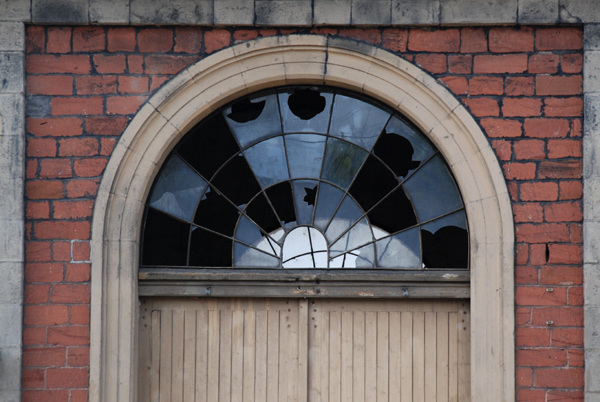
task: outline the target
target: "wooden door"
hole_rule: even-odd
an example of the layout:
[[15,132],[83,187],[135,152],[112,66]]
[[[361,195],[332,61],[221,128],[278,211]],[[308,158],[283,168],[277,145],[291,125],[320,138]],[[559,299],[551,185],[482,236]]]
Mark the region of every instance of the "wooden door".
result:
[[143,299],[140,317],[138,401],[440,401],[468,401],[470,384],[469,329],[468,303],[456,301],[367,300],[285,299],[149,299]]

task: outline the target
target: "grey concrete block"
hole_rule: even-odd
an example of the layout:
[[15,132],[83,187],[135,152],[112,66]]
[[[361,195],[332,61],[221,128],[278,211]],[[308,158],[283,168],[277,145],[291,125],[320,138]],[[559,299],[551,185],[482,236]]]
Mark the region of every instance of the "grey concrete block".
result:
[[391,23],[391,0],[352,0],[352,6],[351,23],[354,25],[387,25]]
[[588,402],[600,402],[600,392],[593,392],[586,391],[585,394],[585,401]]
[[50,102],[52,97],[48,96],[28,96],[26,104],[26,117],[45,117],[51,114]]
[[[0,393],[2,396],[2,401],[8,401],[13,399],[6,398],[6,395],[14,394],[16,391],[20,390],[22,357],[21,354],[20,339],[18,346],[2,347],[0,349]],[[0,314],[0,325],[4,323],[2,319],[3,318]],[[16,322],[11,325],[20,325]],[[19,327],[19,334],[21,330]]]
[[130,7],[130,19],[132,23],[149,24],[213,24],[213,1],[209,0],[175,0],[171,1],[159,0],[131,0]]
[[[589,348],[586,343],[585,352],[585,365],[586,369],[585,374],[585,385],[586,391],[593,392],[600,392],[600,377],[597,370],[600,368],[600,350],[597,348]],[[598,321],[590,324],[586,314],[586,327],[589,326],[595,327],[595,331],[600,331]],[[587,343],[587,336],[585,340]],[[588,401],[587,397],[585,401]]]
[[312,24],[312,1],[308,0],[256,0],[255,5],[255,21],[257,25],[263,25],[272,26],[276,25],[289,26],[307,26]]
[[[23,220],[13,216],[12,220],[5,219],[5,216],[0,216],[0,221],[2,222],[3,230],[2,228],[3,233],[0,233],[0,252],[2,256],[2,260],[6,262],[18,262],[23,260],[23,249],[24,225]],[[18,200],[12,200],[13,204],[22,205],[20,196]],[[22,208],[16,206],[8,209],[7,212],[13,209],[21,209],[21,213],[23,212]],[[4,211],[2,215],[5,215]]]
[[533,23],[557,23],[559,20],[559,0],[519,0],[518,5],[518,22],[526,24]]
[[23,76],[24,64],[24,57],[23,53],[17,52],[0,52],[0,93],[22,93],[24,89],[24,80]]
[[24,51],[25,41],[24,24],[20,22],[0,22],[0,51]]
[[0,136],[17,136],[21,137],[24,136],[24,99],[23,95],[16,93],[8,93],[4,94],[0,94]]
[[0,304],[20,304],[23,299],[23,264],[20,262],[0,262],[0,281]]
[[30,21],[31,17],[31,8],[30,1],[16,0],[0,0],[0,21],[11,21],[26,22]]
[[129,23],[130,13],[129,0],[95,0],[90,1],[89,10],[89,21],[92,23],[101,23],[106,24],[111,23],[124,24]]
[[435,25],[440,23],[440,0],[394,0],[392,3],[392,24],[428,24]]
[[517,22],[517,0],[502,0],[492,1],[470,0],[446,0],[441,2],[440,13],[440,22],[451,24],[467,23],[488,24],[512,24]]
[[252,25],[254,22],[254,17],[255,13],[253,0],[219,0],[214,2],[214,23],[217,25]]
[[7,348],[17,347],[21,345],[22,321],[22,306],[19,304],[0,304],[0,344],[4,353]]
[[[597,198],[593,199],[594,193],[591,197],[586,196],[584,210],[588,209],[590,211],[586,211],[586,220],[583,227],[584,235],[584,249],[585,263],[593,265],[597,263],[600,267],[600,221],[592,221],[592,214],[599,215],[600,213],[599,209],[594,207],[593,203],[597,202],[599,194],[595,194]],[[596,181],[593,185],[586,185],[583,192],[593,193],[595,189],[597,191],[600,183],[600,179]],[[590,285],[593,285],[593,281]]]
[[584,41],[583,43],[584,51],[600,50],[600,24],[586,24],[584,27]]
[[584,74],[583,83],[583,89],[585,93],[596,92],[600,92],[600,50],[589,50],[584,52],[583,76]]
[[351,23],[352,4],[352,0],[315,0],[314,7],[314,13],[313,22],[318,25],[347,25]]
[[597,1],[593,0],[559,0],[559,8],[560,22],[567,23],[589,23],[600,22],[600,8]]
[[[584,305],[592,307],[596,306],[600,301],[600,264],[596,263],[586,263],[584,266]],[[600,223],[596,223],[596,229],[600,227]]]
[[78,23],[88,23],[88,1],[74,0],[32,0],[32,21],[36,23],[67,23],[71,24]]

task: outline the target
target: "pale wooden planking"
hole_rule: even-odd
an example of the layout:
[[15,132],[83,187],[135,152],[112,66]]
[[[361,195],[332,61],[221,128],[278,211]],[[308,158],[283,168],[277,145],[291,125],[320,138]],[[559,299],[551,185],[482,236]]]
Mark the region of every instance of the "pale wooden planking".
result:
[[309,342],[308,337],[308,330],[301,330],[304,329],[309,328],[310,323],[308,318],[309,310],[308,300],[304,299],[298,299],[298,326],[299,330],[298,337],[298,353],[299,357],[298,364],[298,377],[297,381],[298,391],[298,401],[308,401],[308,346]]
[[448,354],[449,368],[449,375],[448,379],[449,389],[448,393],[450,402],[458,402],[458,334],[459,330],[458,315],[455,311],[454,312],[449,313],[449,327],[448,342],[449,350]]
[[449,333],[448,320],[449,314],[445,312],[437,312],[437,339],[436,343],[437,355],[437,382],[436,386],[437,390],[437,397],[439,402],[447,402],[449,397],[448,382],[448,376],[449,374],[448,369],[449,365],[448,360],[448,351]]
[[219,401],[219,371],[220,349],[220,311],[215,309],[208,311],[208,351],[207,374],[207,401]]
[[159,337],[160,341],[160,372],[159,393],[161,402],[171,402],[171,396],[172,364],[172,318],[173,314],[172,310],[161,313],[161,318],[160,333]]
[[310,307],[308,323],[309,326],[308,331],[310,335],[308,339],[309,345],[309,400],[314,401],[321,401],[322,397],[321,392],[324,382],[322,373],[323,369],[322,365],[323,347],[324,342],[321,322],[322,318],[321,305],[314,300],[310,302]]
[[231,401],[242,401],[243,397],[244,367],[243,363],[244,351],[244,309],[237,309],[232,312],[232,328],[231,332],[232,336],[231,371]]
[[196,364],[196,341],[197,337],[196,330],[196,310],[184,310],[184,355],[183,378],[183,393],[182,397],[183,401],[194,401],[195,390],[196,384],[195,380]]
[[390,330],[389,326],[390,312],[377,312],[377,335],[376,346],[377,365],[376,372],[377,376],[376,383],[377,401],[389,401],[389,383],[390,377],[389,359],[390,355],[389,342]]
[[353,390],[352,401],[361,402],[365,400],[364,396],[365,367],[365,315],[363,311],[354,311],[353,324],[353,332],[354,336],[353,343]]
[[243,402],[253,402],[255,394],[255,377],[256,355],[256,341],[255,312],[252,310],[244,311],[244,329],[243,370]]
[[146,380],[152,377],[151,369],[152,371],[152,334],[151,332],[153,327],[152,322],[152,317],[153,313],[148,302],[142,302],[141,305],[138,341],[138,347],[141,352],[138,358],[138,400],[149,401],[151,400],[150,387],[149,381]]
[[330,364],[329,375],[329,402],[341,402],[340,387],[342,383],[341,376],[342,371],[341,358],[342,334],[342,313],[338,311],[331,311],[329,314],[329,360]]
[[350,311],[342,311],[341,316],[342,321],[341,348],[341,384],[340,389],[341,397],[341,401],[351,401],[353,392],[353,362],[354,358],[353,353],[353,313]]
[[255,400],[258,402],[267,400],[267,352],[268,348],[267,341],[267,333],[268,315],[267,311],[256,311],[256,358],[255,379]]
[[195,402],[207,402],[208,382],[208,311],[204,309],[195,311],[196,313],[196,368],[195,382],[196,386],[195,391]]
[[437,352],[436,348],[437,342],[436,328],[437,324],[436,311],[425,312],[425,346],[424,379],[425,401],[432,402],[437,401]]
[[401,312],[389,312],[389,402],[400,402],[402,389],[401,388],[401,366],[404,364],[401,356],[401,347],[403,339],[401,337]]
[[412,363],[413,389],[412,400],[415,402],[424,402],[425,398],[425,327],[425,313],[421,311],[413,312],[413,358]]
[[151,400],[153,402],[158,402],[160,398],[160,361],[161,339],[160,333],[161,325],[161,311],[152,311],[152,328],[151,332],[152,336],[151,344],[152,350],[151,377],[147,380],[150,384]]
[[279,393],[279,334],[279,326],[280,312],[276,310],[268,310],[267,329],[267,399],[269,402],[277,400]]
[[220,337],[218,375],[219,387],[219,401],[226,402],[231,400],[231,388],[232,384],[231,379],[232,338],[232,311],[227,309],[222,309],[219,311],[220,315]]
[[413,356],[413,313],[409,311],[402,311],[401,314],[401,365],[401,398],[402,402],[409,402],[413,400],[413,372],[412,368]]
[[183,383],[184,361],[184,310],[174,310],[172,313],[172,341],[171,354],[172,361],[171,392],[171,401],[176,402],[183,401]]
[[458,313],[459,324],[458,339],[458,382],[459,386],[458,391],[458,400],[468,402],[470,399],[470,387],[471,383],[470,378],[470,344],[469,340],[470,328],[470,315],[465,305]]
[[365,401],[377,401],[377,395],[378,376],[377,360],[378,355],[377,350],[378,346],[377,341],[378,335],[377,312],[373,311],[369,311],[365,313],[365,364],[364,381]]

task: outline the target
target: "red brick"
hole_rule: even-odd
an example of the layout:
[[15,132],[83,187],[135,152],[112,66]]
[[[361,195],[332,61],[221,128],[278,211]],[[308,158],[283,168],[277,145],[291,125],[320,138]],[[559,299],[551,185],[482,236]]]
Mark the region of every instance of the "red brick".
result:
[[81,177],[91,177],[100,176],[103,172],[106,165],[108,161],[106,158],[88,158],[84,159],[79,159],[74,162],[74,171],[76,176]]
[[522,204],[513,204],[513,213],[515,218],[515,222],[520,222],[539,223],[543,221],[543,207],[538,203],[526,203]]
[[40,161],[40,171],[39,178],[67,178],[72,177],[71,159],[45,159]]
[[567,295],[566,288],[554,288],[553,292],[548,292],[546,287],[534,286],[517,286],[515,294],[515,303],[520,306],[562,306],[567,304]]
[[537,243],[560,242],[560,241],[565,242],[569,241],[569,233],[568,229],[565,225],[553,223],[535,224],[524,223],[516,225],[516,236],[518,242]]
[[530,180],[535,178],[536,172],[536,165],[533,163],[508,162],[503,165],[504,175],[506,179],[513,180]]
[[583,34],[581,29],[577,28],[539,28],[536,33],[536,44],[537,50],[574,50],[581,49],[583,44]]
[[545,105],[544,110],[545,115],[550,117],[555,116],[563,117],[564,116],[573,116],[577,117],[582,116],[583,112],[583,100],[580,98],[575,97],[571,98],[546,98],[544,101]]
[[437,52],[458,52],[460,49],[460,31],[456,29],[426,30],[420,29],[411,29],[409,33],[408,49],[412,51]]
[[114,138],[102,138],[101,140],[101,144],[100,155],[105,156],[110,156],[116,144],[116,139]]
[[84,55],[51,55],[44,54],[40,55],[28,55],[26,58],[26,72],[32,74],[89,74],[91,70],[90,56]]
[[48,27],[47,32],[47,36],[46,51],[49,53],[67,53],[71,51],[71,35],[72,29],[69,27]]
[[63,185],[62,181],[54,180],[37,180],[33,181],[26,181],[26,196],[30,199],[57,199],[63,197]]
[[544,179],[562,179],[564,178],[569,179],[580,178],[582,174],[582,164],[581,160],[575,160],[571,161],[541,161],[539,169],[539,178]]
[[46,373],[46,384],[48,388],[83,388],[88,386],[88,372],[87,368],[49,368]]
[[477,76],[469,79],[469,87],[468,91],[470,95],[502,95],[504,92],[504,85],[502,77],[493,77]]
[[50,287],[50,285],[46,284],[36,285],[28,284],[25,286],[24,297],[24,304],[43,304],[48,303]]
[[470,53],[487,52],[488,48],[488,43],[485,31],[481,28],[461,28],[461,38],[460,53]]
[[31,220],[42,219],[49,219],[49,203],[45,201],[40,202],[26,202],[26,215],[27,219]]
[[495,140],[491,142],[491,143],[494,150],[499,160],[503,161],[510,160],[512,156],[512,145],[511,141],[499,140]]
[[558,222],[575,221],[579,221],[583,220],[582,207],[579,202],[564,202],[562,203],[556,203],[548,204],[544,206],[544,212],[545,218],[547,222]]
[[166,82],[170,79],[168,76],[154,76],[151,78],[150,91],[153,92],[159,88]]
[[583,58],[581,54],[577,53],[573,54],[565,54],[561,55],[561,67],[563,72],[567,74],[574,74],[581,73],[582,69],[583,62]]
[[87,241],[77,241],[72,244],[73,251],[72,249],[73,255],[73,261],[90,261],[90,243]]
[[467,79],[464,77],[447,76],[439,79],[456,95],[466,95],[468,88]]
[[558,198],[558,187],[556,183],[550,182],[540,182],[538,183],[532,182],[528,183],[524,183],[520,185],[521,198],[520,196],[521,201],[556,201]]
[[68,139],[63,139],[59,141],[59,156],[93,156],[98,154],[99,146],[97,138],[70,138]]
[[26,159],[26,168],[25,172],[27,180],[28,179],[34,179],[37,177],[37,173],[38,167],[37,159]]
[[537,284],[537,268],[529,266],[517,266],[515,269],[515,283],[523,285],[524,284]]
[[86,263],[74,263],[70,264],[66,264],[65,280],[69,282],[85,282],[90,280],[90,265]]
[[568,293],[568,304],[572,306],[582,306],[584,305],[583,294],[583,287],[579,286],[580,287],[570,287]]
[[550,331],[546,328],[538,328],[516,327],[516,346],[550,346]]
[[68,310],[67,306],[59,305],[33,305],[29,306],[25,306],[24,321],[26,325],[55,325],[66,324],[68,321]]
[[45,50],[46,38],[46,31],[45,27],[41,26],[30,26],[26,28],[26,53],[33,53],[42,52]]
[[529,73],[536,74],[550,74],[558,72],[559,56],[554,54],[534,54],[529,57],[529,61],[528,66]]
[[530,368],[517,368],[516,371],[516,383],[517,387],[527,387],[532,385],[533,383],[533,370]]
[[558,368],[554,369],[537,369],[536,371],[534,383],[536,387],[553,388],[582,388],[584,384],[584,370],[580,368]]
[[517,396],[517,402],[545,402],[545,390],[521,389],[516,390]]
[[121,74],[125,72],[126,68],[126,55],[95,55],[93,58],[93,63],[97,72],[101,74]]
[[26,367],[44,367],[63,366],[66,361],[66,348],[62,347],[46,347],[42,348],[25,348],[23,351],[23,365]]
[[582,124],[581,119],[572,119],[571,122],[571,137],[581,137],[582,135]]
[[533,51],[534,43],[533,30],[530,28],[492,28],[489,32],[489,48],[490,52],[499,53],[524,52],[529,52]]
[[[548,157],[551,158],[556,159],[572,157],[582,157],[582,145],[581,140],[560,139],[562,140],[549,140],[547,145],[548,147]],[[561,182],[561,189],[563,184],[566,184]]]
[[62,326],[58,327],[52,327],[48,328],[48,343],[52,345],[65,346],[80,346],[89,345],[90,338],[88,326]]
[[[310,30],[311,35],[312,34],[321,35],[335,35],[338,33],[338,29],[329,27],[316,27]],[[261,33],[265,30],[260,30],[259,32],[262,36],[266,36],[265,35]],[[234,36],[235,38],[235,33]]]
[[556,328],[552,330],[551,337],[552,346],[569,347],[575,347],[583,345],[584,337],[584,333],[582,328]]
[[548,266],[540,268],[540,284],[557,285],[579,285],[583,283],[583,271],[581,267]]
[[107,34],[107,41],[108,45],[107,47],[109,52],[118,52],[120,51],[131,52],[135,51],[136,47],[136,33],[134,28],[124,28],[118,27],[120,28],[109,28]]
[[138,36],[138,43],[139,51],[144,53],[157,52],[169,52],[173,47],[173,33],[172,29],[162,28],[147,28],[139,31]]
[[23,342],[24,346],[30,346],[46,344],[46,327],[24,327],[23,330]]
[[84,389],[75,389],[71,390],[71,402],[88,402],[88,391]]
[[522,133],[522,128],[520,122],[516,120],[508,120],[497,118],[483,118],[480,123],[489,137],[520,137]]
[[448,55],[448,72],[455,74],[470,74],[472,70],[472,56],[468,55]]
[[89,304],[90,300],[90,289],[89,285],[81,284],[76,285],[66,284],[57,284],[53,286],[52,292],[50,297],[51,303],[60,304]]
[[514,142],[513,147],[516,159],[519,160],[528,160],[545,159],[545,144],[543,140],[522,139]]
[[67,183],[66,188],[66,193],[68,198],[77,198],[93,196],[97,193],[99,182],[97,179],[91,180],[80,179],[76,180],[71,180]]
[[582,91],[582,78],[580,75],[566,76],[553,76],[541,75],[536,77],[536,94],[540,96],[553,95],[579,95]]
[[583,225],[580,223],[570,223],[569,226],[571,233],[571,242],[574,243],[583,243]]
[[53,117],[51,118],[29,118],[27,121],[27,126],[28,132],[38,137],[51,136],[65,137],[66,136],[77,136],[82,134],[82,119],[74,117]]
[[446,59],[446,55],[430,54],[418,54],[415,58],[415,63],[420,66],[427,71],[433,74],[438,74],[446,72],[447,68]]
[[[553,327],[570,326],[574,326],[579,327],[583,326],[583,309],[580,307],[541,307],[532,309],[532,321],[533,325],[540,326],[552,325]],[[554,324],[547,324],[550,320]]]
[[32,263],[28,262],[26,265],[25,276],[26,282],[31,283],[42,283],[57,282],[63,280],[63,264],[57,263]]
[[570,131],[569,121],[565,119],[547,118],[540,118],[536,119],[525,119],[524,126],[525,135],[528,137],[541,138],[547,138],[566,137]]
[[127,60],[128,70],[130,74],[142,74],[144,71],[144,57],[140,55],[129,55],[131,56],[127,56]]
[[407,49],[408,35],[408,31],[405,29],[385,29],[383,32],[383,46],[387,49],[393,52],[405,52]]
[[580,264],[583,262],[582,257],[582,248],[580,245],[564,244],[550,244],[549,247],[550,255],[548,263],[553,264]]
[[50,76],[27,76],[26,83],[27,81],[27,92],[31,95],[71,95],[73,92],[73,77],[67,76],[58,76],[52,75]]
[[90,351],[89,347],[69,347],[67,353],[67,364],[71,367],[85,367],[89,366],[89,357]]
[[24,369],[23,374],[22,381],[24,389],[36,389],[36,388],[40,389],[44,387],[45,379],[45,369]]
[[229,45],[230,44],[231,36],[230,32],[224,29],[216,29],[204,32],[204,37],[205,51],[209,54],[221,49]]
[[76,82],[76,89],[78,94],[81,95],[108,94],[115,93],[117,92],[117,76],[86,76],[84,77],[77,77]]
[[118,92],[124,94],[140,94],[148,92],[149,81],[147,77],[124,76],[120,76],[118,80]]
[[193,56],[165,55],[153,55],[145,57],[145,74],[176,74],[196,61],[198,59]]
[[547,264],[547,244],[530,244],[530,264],[536,266],[541,266]]
[[53,262],[64,262],[71,261],[71,246],[70,241],[52,241]]
[[105,135],[117,136],[122,134],[125,128],[129,122],[128,118],[120,116],[111,116],[107,117],[90,117],[85,119],[85,131],[90,134],[100,135],[107,136]]
[[93,201],[89,200],[80,200],[76,201],[57,201],[53,203],[53,219],[76,219],[87,218],[91,217],[93,208]]
[[546,348],[542,349],[524,349],[516,351],[516,366],[537,367],[554,367],[567,365],[567,355],[565,350]]
[[531,308],[521,307],[516,306],[515,311],[515,321],[516,325],[524,325],[529,323],[530,321],[531,312]]
[[24,402],[45,402],[68,401],[69,396],[68,390],[24,390],[22,396]]
[[[370,43],[376,45],[380,45],[382,37],[379,29],[366,29],[362,28],[360,29],[340,29],[339,35],[343,37],[348,37]],[[207,42],[207,53],[208,51],[208,40],[205,33],[205,39]],[[281,30],[281,33],[285,35],[284,30]]]
[[[259,36],[259,32],[255,29],[237,29],[233,34],[233,38],[235,42],[242,41],[246,41],[255,39]],[[322,34],[324,33],[319,32],[312,32],[311,30],[311,33]],[[337,30],[334,32],[337,33]]]
[[[563,402],[580,402],[584,400],[584,396],[582,391],[574,390],[549,390],[547,397],[547,402],[554,402],[558,401]],[[570,354],[573,351],[569,351]]]
[[56,97],[51,99],[51,107],[52,115],[92,115],[101,114],[103,111],[103,99],[99,97],[86,97],[84,98],[78,97],[58,98]]
[[84,240],[89,238],[90,234],[90,222],[84,222],[54,221],[44,221],[35,223],[34,228],[34,232],[37,239],[61,239],[65,240],[76,239],[80,239]]
[[530,96],[534,94],[534,84],[533,77],[522,77],[519,76],[515,77],[507,77],[505,84],[505,91],[507,96]]
[[75,27],[73,31],[73,52],[99,52],[105,50],[106,36],[104,28],[100,27]]
[[123,115],[128,114],[134,114],[139,108],[146,100],[146,96],[115,96],[107,99],[107,106],[106,106],[108,114],[119,114]]
[[517,265],[526,265],[529,259],[529,245],[527,244],[517,244],[516,247],[516,255],[515,260]]
[[473,115],[478,117],[495,116],[499,116],[499,110],[498,101],[492,98],[468,98],[463,100],[465,104]]
[[515,54],[517,55],[476,55],[474,58],[474,64],[473,71],[477,74],[492,74],[515,73],[524,73],[527,69],[527,55]]
[[502,112],[504,117],[520,117],[539,116],[541,108],[542,103],[540,99],[530,98],[505,98],[503,101]]
[[[70,324],[89,325],[90,321],[90,309],[89,305],[85,305],[74,305],[70,307],[71,311],[70,312]],[[81,265],[86,265],[84,264],[78,264]]]

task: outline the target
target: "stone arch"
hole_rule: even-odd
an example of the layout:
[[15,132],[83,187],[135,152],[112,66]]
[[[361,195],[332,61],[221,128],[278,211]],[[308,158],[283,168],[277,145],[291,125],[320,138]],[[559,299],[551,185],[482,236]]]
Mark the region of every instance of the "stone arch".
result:
[[463,196],[470,225],[471,275],[471,383],[473,400],[514,400],[514,231],[511,204],[501,168],[484,134],[469,113],[447,89],[424,71],[395,55],[372,46],[350,40],[304,35],[256,39],[224,50],[193,64],[163,86],[139,111],[122,136],[111,157],[98,190],[92,226],[92,272],[90,401],[119,401],[134,400],[136,391],[137,275],[141,218],[149,188],[165,157],[187,130],[224,103],[267,87],[296,84],[316,84],[336,86],[362,92],[387,104],[411,119],[436,145],[450,166]]

